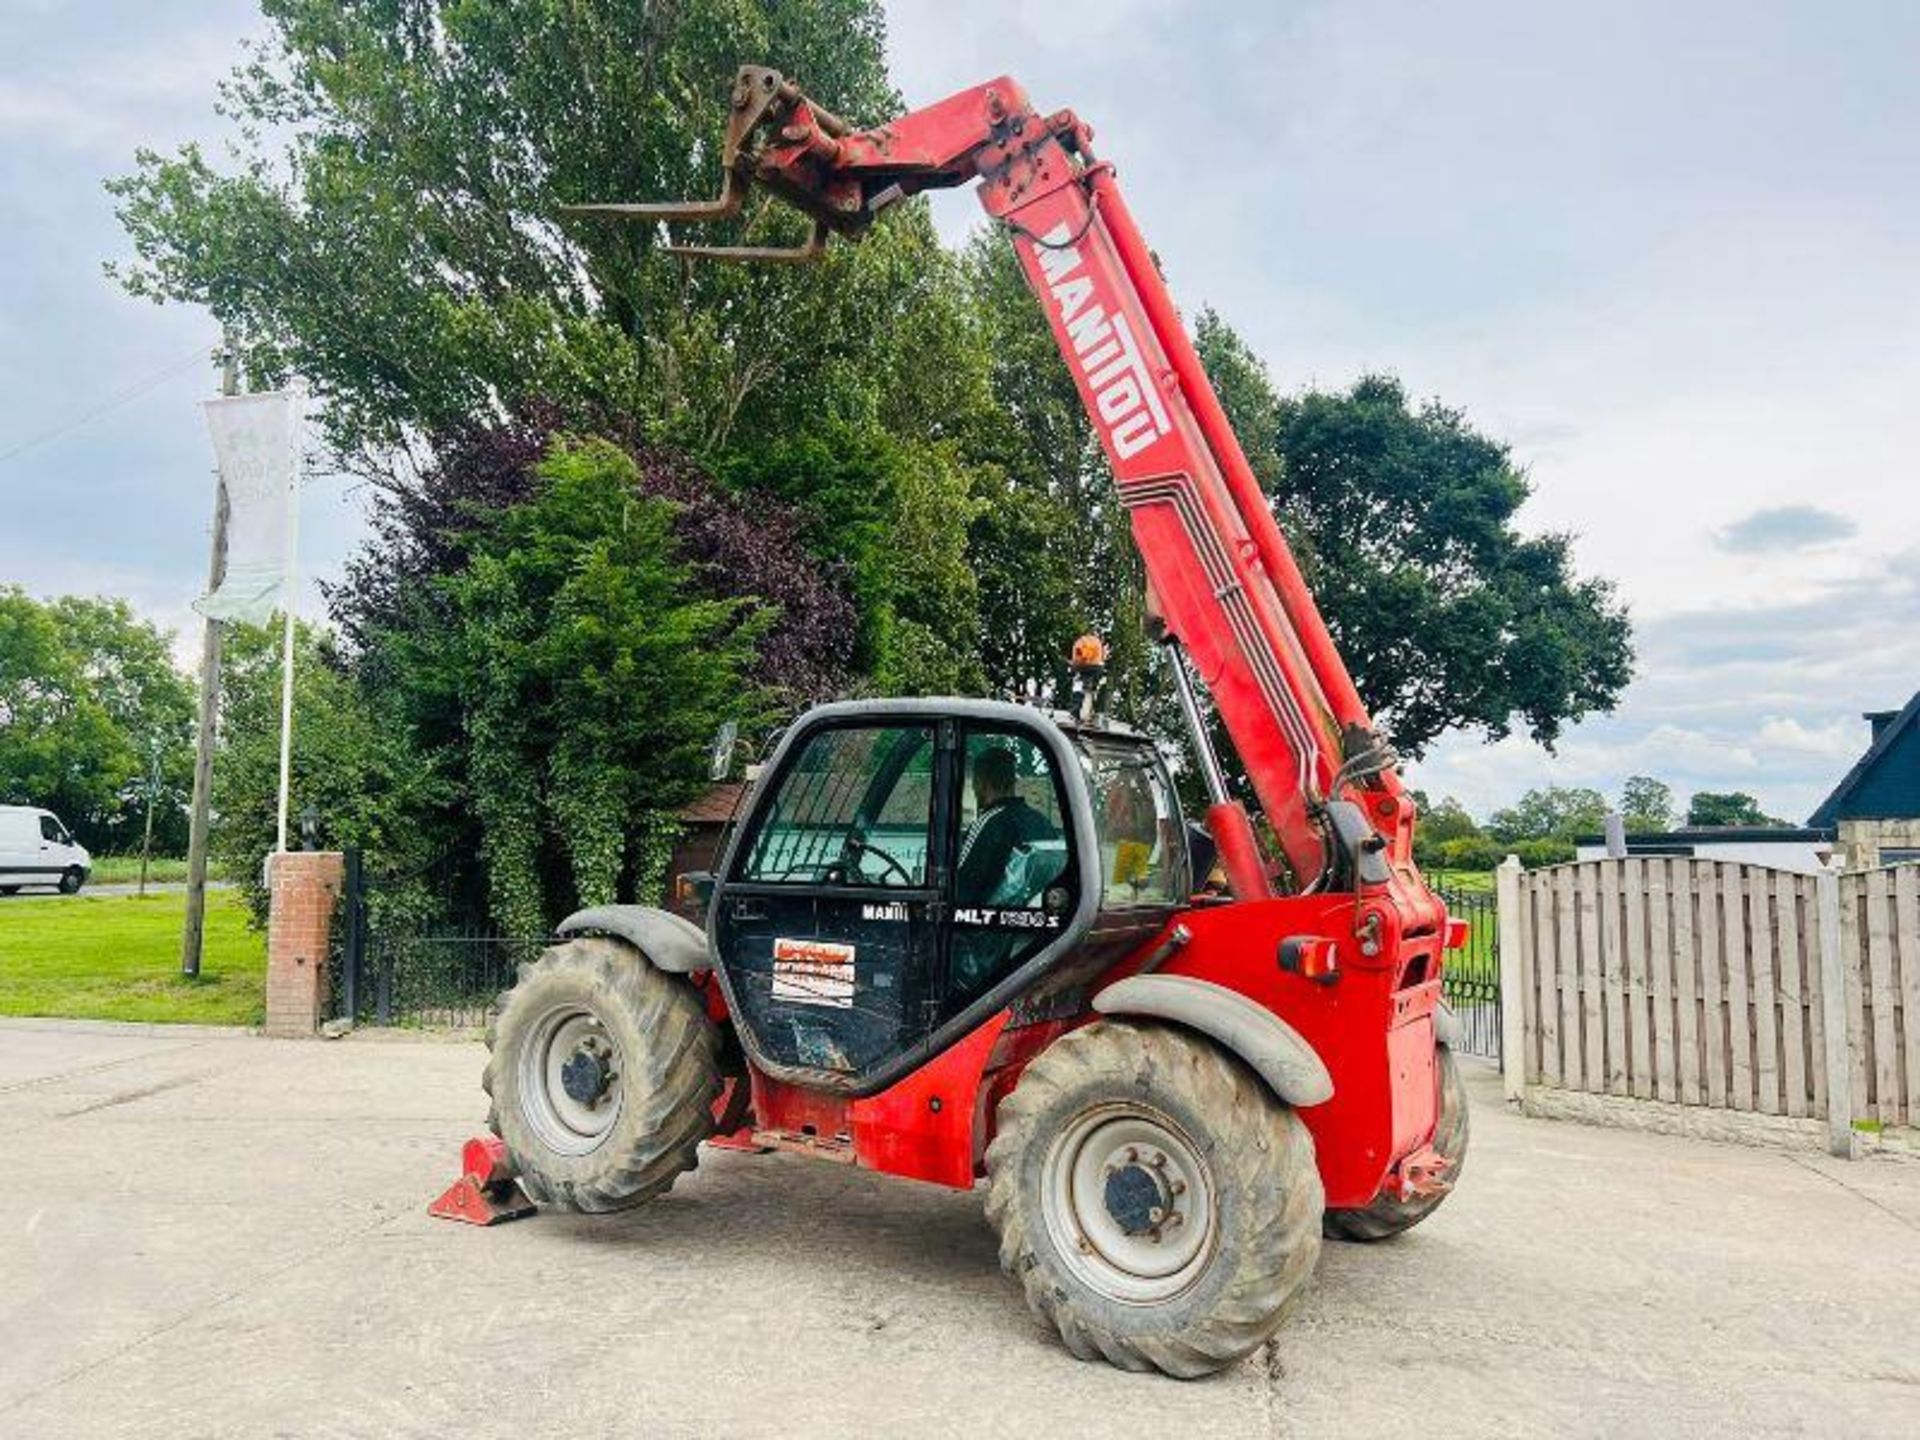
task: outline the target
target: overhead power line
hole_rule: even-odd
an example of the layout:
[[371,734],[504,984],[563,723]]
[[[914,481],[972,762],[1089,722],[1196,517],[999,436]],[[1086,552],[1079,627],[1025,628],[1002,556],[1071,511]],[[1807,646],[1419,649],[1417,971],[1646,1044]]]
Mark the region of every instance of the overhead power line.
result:
[[68,435],[130,403],[191,366],[208,363],[209,350],[205,347],[197,347],[186,356],[132,383],[93,406],[59,424],[0,452],[0,464],[4,464],[33,449]]

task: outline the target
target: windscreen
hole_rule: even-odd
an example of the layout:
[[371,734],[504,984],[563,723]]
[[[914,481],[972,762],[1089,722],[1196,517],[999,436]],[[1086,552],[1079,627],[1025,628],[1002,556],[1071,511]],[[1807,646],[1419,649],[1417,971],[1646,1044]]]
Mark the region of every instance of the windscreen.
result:
[[1089,783],[1100,862],[1104,909],[1179,905],[1188,899],[1187,854],[1178,803],[1162,758],[1148,744],[1120,744],[1107,740],[1086,740],[1081,749]]

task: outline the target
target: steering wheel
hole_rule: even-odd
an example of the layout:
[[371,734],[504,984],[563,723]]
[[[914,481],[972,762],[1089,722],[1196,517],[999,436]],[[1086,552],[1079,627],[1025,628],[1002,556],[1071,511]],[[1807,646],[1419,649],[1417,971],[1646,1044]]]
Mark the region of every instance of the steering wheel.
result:
[[844,849],[852,854],[866,853],[877,857],[891,873],[897,875],[902,886],[910,888],[915,884],[914,876],[895,856],[874,846],[858,835],[850,835],[846,838]]

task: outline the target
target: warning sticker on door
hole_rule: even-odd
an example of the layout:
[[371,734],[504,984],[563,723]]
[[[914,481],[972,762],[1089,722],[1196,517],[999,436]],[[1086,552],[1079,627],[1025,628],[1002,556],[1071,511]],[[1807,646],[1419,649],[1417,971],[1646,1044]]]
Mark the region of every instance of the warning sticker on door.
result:
[[852,1008],[855,984],[855,947],[845,943],[776,938],[773,943],[772,998],[776,1001],[841,1008]]

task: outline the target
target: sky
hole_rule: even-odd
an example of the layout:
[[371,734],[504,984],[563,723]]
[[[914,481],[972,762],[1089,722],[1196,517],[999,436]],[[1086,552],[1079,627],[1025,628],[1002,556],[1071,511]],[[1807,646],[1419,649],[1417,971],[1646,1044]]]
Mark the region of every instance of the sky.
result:
[[[1912,455],[1920,413],[1920,84],[1920,6],[1885,0],[1826,6],[1758,0],[1559,6],[1530,3],[1176,3],[1172,0],[1057,0],[1049,5],[898,0],[888,7],[895,82],[912,105],[1012,72],[1044,111],[1070,105],[1093,125],[1184,308],[1213,304],[1249,339],[1284,392],[1388,370],[1509,444],[1534,485],[1522,528],[1574,532],[1580,568],[1614,579],[1635,620],[1639,672],[1615,713],[1573,726],[1552,756],[1522,738],[1449,737],[1413,769],[1414,782],[1483,814],[1539,783],[1618,787],[1630,773],[1661,776],[1677,791],[1745,789],[1773,815],[1804,819],[1866,744],[1863,711],[1901,706],[1920,686],[1920,475]],[[191,602],[205,573],[211,461],[195,401],[212,391],[214,329],[204,313],[128,300],[100,272],[125,247],[100,180],[127,169],[135,147],[221,142],[213,88],[263,22],[242,0],[0,0],[9,39],[0,63],[0,421],[0,579],[35,593],[121,593],[193,644]],[[360,495],[326,476],[308,487],[301,562],[310,577],[335,573],[360,536]],[[942,232],[957,242],[978,219],[969,195],[936,202]]]

